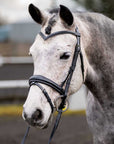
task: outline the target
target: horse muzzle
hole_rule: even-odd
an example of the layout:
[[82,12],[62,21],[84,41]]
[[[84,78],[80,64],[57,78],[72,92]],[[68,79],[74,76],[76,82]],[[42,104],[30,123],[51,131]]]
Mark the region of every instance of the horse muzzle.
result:
[[44,116],[43,112],[39,109],[38,109],[30,116],[29,117],[25,111],[24,110],[22,115],[24,120],[30,125],[37,128],[37,127],[41,129],[47,128],[48,127],[48,123],[50,119],[49,117],[49,120],[47,122],[43,122],[44,120]]

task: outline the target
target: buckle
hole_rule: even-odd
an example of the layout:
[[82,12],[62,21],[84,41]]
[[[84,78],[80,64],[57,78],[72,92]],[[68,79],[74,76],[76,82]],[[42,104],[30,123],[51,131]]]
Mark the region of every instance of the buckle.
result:
[[67,110],[69,107],[69,103],[68,99],[65,100],[65,104],[63,109],[59,109],[59,107],[61,103],[61,101],[64,96],[62,95],[58,97],[54,100],[54,104],[57,112],[61,112],[59,111],[63,112],[67,111]]

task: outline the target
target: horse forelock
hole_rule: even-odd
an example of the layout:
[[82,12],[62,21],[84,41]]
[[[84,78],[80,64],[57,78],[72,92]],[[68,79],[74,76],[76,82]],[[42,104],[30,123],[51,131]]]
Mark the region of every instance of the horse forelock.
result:
[[54,8],[56,9],[52,9],[47,12],[52,16],[48,19],[48,23],[46,28],[45,29],[45,33],[49,35],[50,34],[51,34],[52,27],[54,26],[56,22],[56,18],[58,14],[59,10],[59,8]]
[[49,35],[51,32],[53,26],[55,25],[56,21],[56,15],[54,14],[55,15],[51,15],[53,16],[49,19],[47,27],[45,29],[45,33]]

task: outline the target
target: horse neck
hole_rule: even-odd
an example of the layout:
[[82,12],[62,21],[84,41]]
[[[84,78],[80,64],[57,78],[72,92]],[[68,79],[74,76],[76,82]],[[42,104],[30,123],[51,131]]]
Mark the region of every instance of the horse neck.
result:
[[[91,25],[93,24],[87,21],[81,21],[80,19],[75,21],[79,22],[77,24],[79,28],[82,38],[81,42],[82,48],[85,54],[85,56],[88,62],[87,74],[86,75],[85,84],[95,97],[101,102],[102,102],[106,99],[108,99],[112,98],[113,94],[112,82],[113,78],[112,61],[113,60],[108,58],[110,57],[114,57],[112,55],[111,49],[111,45],[113,45],[111,41],[105,33],[103,25],[101,20],[101,24],[99,24],[99,27],[96,27],[96,25]],[[105,41],[109,41],[111,43],[109,46],[107,42]],[[111,31],[110,29],[109,31]],[[91,18],[92,20],[92,17]],[[102,20],[102,17],[101,18]],[[104,20],[104,17],[103,18]]]

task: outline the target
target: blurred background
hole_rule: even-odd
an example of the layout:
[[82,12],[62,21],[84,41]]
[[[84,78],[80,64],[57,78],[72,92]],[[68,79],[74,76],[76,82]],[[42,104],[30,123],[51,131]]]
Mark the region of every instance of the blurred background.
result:
[[[0,0],[0,143],[5,144],[10,144],[19,143],[24,133],[26,126],[24,122],[21,118],[22,109],[22,105],[27,97],[28,89],[28,78],[32,75],[33,71],[33,65],[32,59],[28,54],[29,48],[32,44],[34,40],[36,35],[40,30],[40,25],[36,24],[28,14],[28,6],[31,2],[41,9],[44,10],[51,8],[59,7],[59,4],[63,4],[73,10],[80,11],[90,11],[99,12],[113,19],[114,19],[114,0],[55,0]],[[86,122],[85,114],[86,104],[86,99],[85,97],[87,93],[87,89],[83,86],[77,93],[70,97],[69,116],[64,117],[61,126],[65,129],[70,120],[72,124],[68,129],[66,129],[66,133],[63,139],[60,136],[62,129],[63,128],[59,129],[57,135],[60,139],[55,139],[55,143],[64,143],[68,138],[68,143],[72,144],[77,142],[80,144],[88,144],[92,143],[92,137]],[[35,139],[40,142],[40,137],[42,144],[47,142],[48,137],[48,133],[50,133],[50,127],[48,131],[44,130],[43,132],[39,131],[36,132],[34,129],[32,129],[33,133],[31,137],[28,141],[28,143],[35,143]],[[67,131],[71,129],[71,137]],[[40,135],[39,138],[35,134],[37,133]],[[74,130],[74,123],[77,125]],[[41,137],[43,133],[43,141]],[[12,129],[12,134],[10,130],[10,129]],[[75,136],[74,131],[76,131]]]

